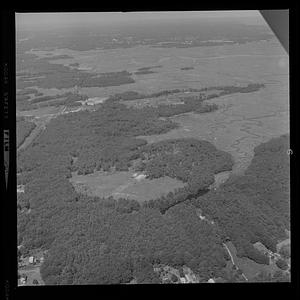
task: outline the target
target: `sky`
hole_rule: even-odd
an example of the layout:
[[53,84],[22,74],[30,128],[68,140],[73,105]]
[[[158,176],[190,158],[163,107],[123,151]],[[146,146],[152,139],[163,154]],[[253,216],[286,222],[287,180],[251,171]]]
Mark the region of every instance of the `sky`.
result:
[[67,26],[81,24],[81,25],[94,23],[103,24],[108,24],[132,21],[141,22],[147,20],[160,20],[183,19],[194,19],[215,18],[216,20],[221,19],[238,19],[250,24],[252,22],[256,24],[264,21],[258,10],[245,10],[243,11],[193,11],[171,12],[108,12],[62,13],[57,12],[53,13],[16,13],[16,23],[17,27],[38,26]]

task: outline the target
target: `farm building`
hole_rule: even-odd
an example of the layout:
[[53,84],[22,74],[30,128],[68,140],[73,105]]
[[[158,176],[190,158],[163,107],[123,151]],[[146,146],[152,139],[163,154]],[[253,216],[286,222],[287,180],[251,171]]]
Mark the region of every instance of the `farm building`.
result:
[[134,173],[132,177],[138,181],[142,180],[146,178],[146,175],[142,174]]

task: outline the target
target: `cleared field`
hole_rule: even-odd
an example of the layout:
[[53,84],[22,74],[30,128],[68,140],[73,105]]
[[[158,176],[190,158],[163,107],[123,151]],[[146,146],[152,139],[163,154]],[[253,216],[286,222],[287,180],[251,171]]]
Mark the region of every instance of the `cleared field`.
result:
[[181,181],[167,177],[151,180],[147,179],[143,179],[139,181],[133,177],[133,172],[118,172],[110,174],[106,174],[102,172],[98,171],[88,175],[78,175],[73,173],[70,181],[78,192],[93,196],[104,197],[112,196],[116,199],[121,198],[130,198],[141,202],[156,198],[173,190],[185,186]]
[[246,277],[250,280],[254,277],[259,273],[263,271],[269,273],[273,274],[280,269],[276,266],[275,262],[271,262],[269,265],[259,264],[252,260],[248,258],[240,258],[236,256],[236,249],[232,242],[227,242],[226,244],[230,251],[232,255],[234,263],[238,266],[238,268],[242,270]]

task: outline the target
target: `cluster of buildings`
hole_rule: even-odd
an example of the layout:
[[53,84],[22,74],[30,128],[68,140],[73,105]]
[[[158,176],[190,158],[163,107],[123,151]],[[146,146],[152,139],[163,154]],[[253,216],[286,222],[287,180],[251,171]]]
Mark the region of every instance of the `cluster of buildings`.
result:
[[191,269],[185,266],[184,265],[181,272],[174,268],[169,266],[159,266],[154,268],[154,271],[158,273],[163,283],[200,283],[199,278],[195,275]]
[[83,101],[79,101],[77,102],[81,102],[82,105],[86,105],[91,106],[101,103],[103,103],[106,99],[107,101],[108,97],[94,97],[92,98],[88,98],[88,99]]
[[262,243],[258,242],[257,241],[254,245],[254,247],[265,255],[269,257],[270,264],[274,263],[279,259],[281,258],[281,255],[277,253],[275,253],[265,247]]
[[202,220],[207,222],[213,225],[214,225],[214,221],[210,220],[206,217],[203,215],[202,216],[202,211],[199,207],[196,211],[197,216]]

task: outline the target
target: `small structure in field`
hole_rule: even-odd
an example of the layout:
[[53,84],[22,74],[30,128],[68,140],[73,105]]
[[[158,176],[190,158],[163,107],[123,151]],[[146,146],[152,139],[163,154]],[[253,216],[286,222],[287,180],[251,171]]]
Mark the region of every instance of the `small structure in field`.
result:
[[208,283],[215,283],[214,279],[212,278],[211,277],[208,281]]
[[29,263],[31,264],[35,263],[36,260],[35,260],[34,256],[30,256],[29,259]]

